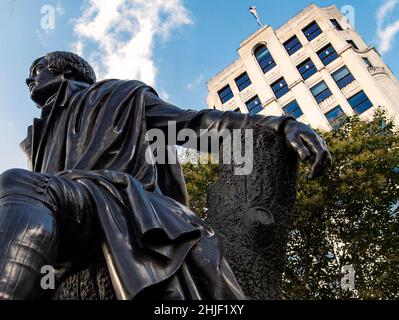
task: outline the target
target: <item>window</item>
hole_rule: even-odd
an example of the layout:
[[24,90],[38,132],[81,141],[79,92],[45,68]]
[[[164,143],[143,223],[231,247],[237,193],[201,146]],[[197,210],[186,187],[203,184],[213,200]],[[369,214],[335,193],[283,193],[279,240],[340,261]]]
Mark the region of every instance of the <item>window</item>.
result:
[[293,101],[289,103],[285,106],[283,108],[284,113],[297,119],[298,118],[302,115],[303,115],[303,113],[299,105],[296,100],[293,100]]
[[332,95],[331,91],[329,89],[324,81],[321,81],[313,87],[312,86],[311,91],[317,102],[320,103],[322,102]]
[[334,129],[338,127],[343,121],[346,117],[345,113],[344,112],[340,106],[339,105],[325,114],[326,117],[329,122]]
[[368,67],[372,67],[372,65],[368,58],[366,57],[364,57],[362,58],[365,63]]
[[318,55],[321,60],[325,66],[329,64],[333,61],[338,58],[338,54],[337,53],[331,44],[329,44],[317,52]]
[[372,107],[372,103],[364,92],[365,91],[361,91],[348,99],[348,101],[351,106],[357,114],[360,114]]
[[336,19],[330,19],[330,20],[332,24],[336,30],[342,31],[343,29],[339,23]]
[[309,58],[297,66],[297,68],[304,80],[308,79],[310,77],[317,72],[317,70],[314,64],[310,58]]
[[266,46],[263,45],[261,46],[255,50],[255,56],[258,62],[264,73],[266,73],[276,66],[276,64],[274,60]]
[[246,88],[250,85],[251,85],[251,81],[247,73],[245,72],[237,78],[236,77],[235,81],[240,92]]
[[297,37],[298,36],[294,36],[288,40],[284,43],[284,46],[286,50],[290,56],[302,48],[302,45]]
[[279,98],[285,95],[289,90],[288,86],[284,78],[282,77],[271,85],[273,91],[276,97]]
[[344,66],[332,74],[332,76],[335,81],[340,89],[344,88],[346,86],[350,83],[355,80],[353,76],[350,72],[346,66]]
[[258,113],[263,109],[262,105],[258,96],[253,97],[253,98],[246,102],[246,105],[250,114],[253,115]]
[[318,24],[314,21],[302,30],[308,41],[310,41],[314,39],[322,33],[322,32]]
[[358,50],[360,49],[358,47],[353,40],[347,40],[348,45],[349,44],[354,48]]
[[222,103],[223,104],[230,100],[232,97],[233,99],[233,94],[229,85],[228,85],[222,89],[218,92],[218,94]]

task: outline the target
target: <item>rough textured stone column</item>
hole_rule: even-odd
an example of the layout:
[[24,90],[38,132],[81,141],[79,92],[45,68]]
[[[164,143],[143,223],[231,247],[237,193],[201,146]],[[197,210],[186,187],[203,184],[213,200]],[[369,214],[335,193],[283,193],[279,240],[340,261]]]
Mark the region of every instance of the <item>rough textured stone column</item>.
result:
[[281,281],[286,257],[285,253],[292,212],[296,194],[298,159],[294,153],[287,148],[283,139],[270,131],[254,127],[254,164],[252,173],[248,175],[234,175],[234,165],[221,164],[218,182],[208,190],[208,215],[206,220],[221,237],[225,256],[244,291],[251,299],[282,299]]

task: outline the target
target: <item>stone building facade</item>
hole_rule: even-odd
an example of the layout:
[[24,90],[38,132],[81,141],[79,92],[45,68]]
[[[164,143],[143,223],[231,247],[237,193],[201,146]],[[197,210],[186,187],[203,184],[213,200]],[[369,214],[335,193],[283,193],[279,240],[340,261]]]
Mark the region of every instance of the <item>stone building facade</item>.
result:
[[321,130],[330,130],[346,116],[358,114],[361,119],[367,120],[372,117],[376,108],[383,107],[398,125],[399,123],[399,82],[374,47],[367,45],[334,5],[322,8],[312,4],[275,31],[271,26],[263,26],[239,45],[238,52],[239,58],[207,82],[208,90],[207,103],[208,107],[226,111],[230,110],[245,113],[271,115],[291,114],[299,120]]

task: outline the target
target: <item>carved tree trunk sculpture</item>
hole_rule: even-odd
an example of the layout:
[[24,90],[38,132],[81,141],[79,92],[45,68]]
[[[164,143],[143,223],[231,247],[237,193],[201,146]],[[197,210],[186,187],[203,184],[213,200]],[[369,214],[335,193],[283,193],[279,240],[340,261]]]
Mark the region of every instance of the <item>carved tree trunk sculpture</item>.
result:
[[287,148],[283,139],[270,132],[260,128],[254,128],[254,161],[252,174],[246,175],[234,175],[234,165],[221,165],[218,182],[209,189],[208,196],[208,214],[207,221],[222,238],[224,254],[245,293],[252,299],[282,299],[281,281],[286,257],[285,252],[290,225],[292,209],[295,201],[297,178],[298,161],[296,155]]

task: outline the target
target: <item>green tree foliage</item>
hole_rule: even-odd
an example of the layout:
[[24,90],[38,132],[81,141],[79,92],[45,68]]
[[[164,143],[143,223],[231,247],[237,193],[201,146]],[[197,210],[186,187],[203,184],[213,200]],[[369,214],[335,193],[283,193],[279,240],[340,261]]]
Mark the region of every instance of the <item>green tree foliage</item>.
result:
[[[311,181],[306,178],[310,170],[309,165],[301,169],[296,205],[294,211],[293,227],[288,245],[287,263],[284,281],[284,290],[287,298],[310,299],[348,298],[375,299],[399,298],[399,219],[397,207],[399,199],[399,156],[399,134],[392,131],[392,123],[387,120],[383,112],[377,112],[373,121],[366,123],[355,117],[346,120],[338,129],[328,133],[321,134],[326,139],[333,157],[333,165],[329,173],[319,179]],[[341,290],[341,280],[344,275],[341,271],[343,266],[352,265],[355,272],[355,290]]]
[[[386,119],[384,113],[378,112],[370,123],[361,122],[357,117],[348,118],[337,130],[326,133],[320,133],[327,141],[333,157],[332,168],[327,174],[316,180],[308,180],[310,166],[301,166],[297,198],[287,250],[287,261],[283,285],[284,292],[287,299],[394,299],[399,297],[399,133],[392,131],[392,123]],[[217,165],[209,164],[186,164],[183,166],[193,211],[203,217],[206,212],[206,193],[208,188],[217,178]],[[352,265],[355,272],[355,291],[341,289],[342,267]]]
[[[209,157],[196,154],[194,157],[198,161],[187,161],[182,165],[187,187],[189,198],[190,208],[198,215],[205,219],[207,210],[206,206],[207,200],[207,193],[209,186],[217,181],[217,173],[218,165],[211,162]],[[193,158],[193,153],[187,152],[182,158]]]

